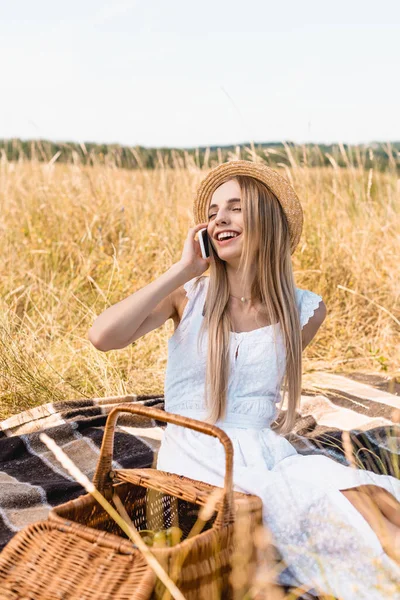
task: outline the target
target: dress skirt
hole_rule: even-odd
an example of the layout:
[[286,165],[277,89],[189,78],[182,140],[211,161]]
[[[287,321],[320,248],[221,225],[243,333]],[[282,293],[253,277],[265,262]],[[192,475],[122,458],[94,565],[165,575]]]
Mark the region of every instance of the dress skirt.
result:
[[[259,496],[263,502],[263,523],[270,531],[287,567],[281,572],[278,583],[285,585],[307,585],[311,594],[323,592],[344,600],[400,600],[400,566],[385,553],[377,536],[365,518],[340,491],[366,484],[379,486],[390,492],[400,503],[400,480],[391,476],[343,465],[331,458],[320,454],[300,455],[289,441],[268,427],[263,429],[241,428],[218,424],[230,437],[234,450],[233,480],[234,490]],[[164,431],[156,468],[223,487],[225,468],[224,449],[218,439],[169,423]]]

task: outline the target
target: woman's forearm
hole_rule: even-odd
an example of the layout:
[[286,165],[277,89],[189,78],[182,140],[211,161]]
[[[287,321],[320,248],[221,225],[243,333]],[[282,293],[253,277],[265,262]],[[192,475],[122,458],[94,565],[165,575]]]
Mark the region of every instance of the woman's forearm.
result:
[[172,292],[185,283],[193,276],[185,265],[177,261],[170,268],[155,280],[118,303],[108,308],[96,318],[88,333],[88,337],[95,347],[102,350],[124,348],[146,318],[157,305]]

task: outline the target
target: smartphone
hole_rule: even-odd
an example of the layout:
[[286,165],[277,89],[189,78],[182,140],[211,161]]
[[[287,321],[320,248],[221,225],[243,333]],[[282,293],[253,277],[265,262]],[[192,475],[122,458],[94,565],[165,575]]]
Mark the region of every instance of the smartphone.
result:
[[205,259],[210,257],[209,238],[207,231],[207,228],[204,228],[198,231],[198,237],[200,245],[202,257]]

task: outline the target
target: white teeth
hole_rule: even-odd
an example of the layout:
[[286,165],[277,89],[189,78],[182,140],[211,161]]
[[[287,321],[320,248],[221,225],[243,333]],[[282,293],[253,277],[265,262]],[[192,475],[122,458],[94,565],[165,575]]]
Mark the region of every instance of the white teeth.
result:
[[230,237],[237,237],[238,235],[237,233],[233,232],[225,232],[218,235],[218,240],[219,240]]

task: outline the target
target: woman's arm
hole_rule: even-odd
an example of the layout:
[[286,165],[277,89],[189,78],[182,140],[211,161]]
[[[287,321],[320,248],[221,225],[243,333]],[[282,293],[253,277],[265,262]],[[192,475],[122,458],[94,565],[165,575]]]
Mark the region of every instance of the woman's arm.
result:
[[203,223],[190,228],[185,241],[181,259],[158,278],[120,302],[110,307],[97,317],[88,333],[88,338],[97,349],[104,351],[123,348],[150,331],[159,327],[176,313],[175,291],[192,278],[202,274],[208,268],[211,258],[203,259],[201,255],[200,243],[194,238],[198,231],[207,224]]
[[[177,262],[158,278],[118,303],[108,308],[96,318],[88,333],[88,338],[97,349],[105,352],[114,349],[122,349],[146,333],[161,326],[166,320],[175,314],[176,309],[172,293],[191,278],[191,272],[181,262]],[[146,326],[141,327],[147,319]]]
[[327,311],[325,303],[321,301],[318,307],[315,311],[313,315],[305,325],[302,329],[302,349],[304,350],[307,345],[309,344],[316,334],[322,323],[326,317]]

